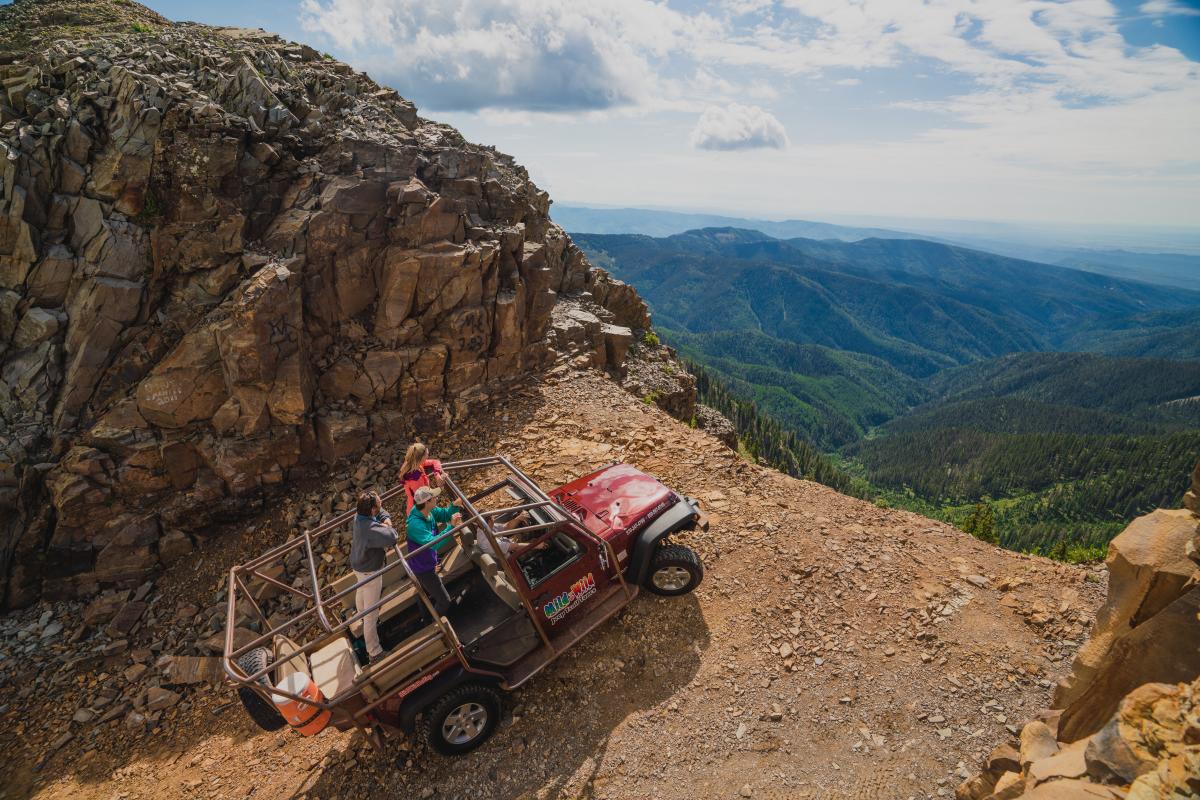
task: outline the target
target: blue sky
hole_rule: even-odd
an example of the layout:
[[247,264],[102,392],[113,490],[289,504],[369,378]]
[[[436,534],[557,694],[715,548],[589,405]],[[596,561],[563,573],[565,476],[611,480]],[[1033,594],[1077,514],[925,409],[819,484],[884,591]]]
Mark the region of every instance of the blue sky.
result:
[[148,5],[171,19],[261,27],[332,53],[416,102],[424,115],[455,125],[468,137],[512,153],[559,202],[705,209],[772,217],[871,214],[896,216],[1200,226],[1200,0],[726,0],[710,3],[640,0],[261,0],[255,2],[152,0]]

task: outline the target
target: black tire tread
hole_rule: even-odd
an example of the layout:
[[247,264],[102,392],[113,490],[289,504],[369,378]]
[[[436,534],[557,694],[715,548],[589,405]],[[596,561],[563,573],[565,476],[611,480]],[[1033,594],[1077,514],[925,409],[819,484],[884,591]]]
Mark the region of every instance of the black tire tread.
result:
[[244,686],[238,689],[238,695],[246,712],[259,728],[268,732],[277,731],[287,724],[285,718],[275,709],[274,705],[265,700],[253,690]]
[[[651,560],[650,566],[645,583],[645,588],[652,593],[664,596],[677,596],[689,593],[699,586],[703,579],[704,570],[702,562],[694,550],[684,545],[676,544],[665,544],[658,547]],[[653,583],[652,577],[657,570],[665,566],[677,565],[683,567],[693,574],[695,580],[682,590],[673,592],[665,592],[657,588]]]
[[[423,736],[430,747],[441,754],[449,756],[464,754],[480,746],[490,738],[498,726],[501,707],[500,695],[490,687],[477,683],[467,683],[454,688],[434,701],[423,713],[422,727]],[[490,717],[488,726],[478,738],[463,745],[452,745],[443,739],[440,731],[444,717],[452,710],[473,698],[488,706]]]
[[[287,724],[285,719],[274,706],[249,687],[243,686],[238,688],[238,695],[247,714],[263,731],[275,732]],[[238,666],[248,675],[258,672],[269,664],[272,656],[271,649],[264,647],[260,647],[247,652],[237,659]],[[264,675],[255,682],[269,688],[271,684],[268,676]]]

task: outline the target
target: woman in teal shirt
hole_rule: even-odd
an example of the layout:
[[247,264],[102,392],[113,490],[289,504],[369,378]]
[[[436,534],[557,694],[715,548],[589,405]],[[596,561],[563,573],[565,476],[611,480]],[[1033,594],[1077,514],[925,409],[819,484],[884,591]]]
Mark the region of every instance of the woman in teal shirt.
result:
[[[414,504],[407,518],[406,527],[407,548],[410,553],[434,540],[439,534],[439,525],[447,523],[458,525],[462,520],[460,507],[452,506],[440,508],[435,505],[440,489],[422,485],[414,494]],[[408,566],[431,600],[438,615],[444,615],[451,605],[451,600],[436,570],[438,562],[436,547],[431,547],[422,552],[407,558]]]

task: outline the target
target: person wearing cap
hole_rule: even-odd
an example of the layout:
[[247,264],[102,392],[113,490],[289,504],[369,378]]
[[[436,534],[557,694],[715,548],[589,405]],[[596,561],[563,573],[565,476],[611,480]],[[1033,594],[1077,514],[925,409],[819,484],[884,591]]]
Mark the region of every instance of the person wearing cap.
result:
[[[439,534],[439,526],[448,523],[456,525],[462,522],[461,509],[456,506],[436,507],[436,499],[441,493],[440,488],[421,486],[414,491],[414,503],[406,522],[407,549],[410,554],[437,538]],[[450,608],[451,600],[437,571],[438,557],[434,546],[407,558],[408,566],[432,602],[436,613],[441,616]]]
[[[372,574],[382,569],[386,560],[386,550],[398,542],[398,535],[393,526],[390,515],[382,508],[381,498],[374,492],[363,492],[357,499],[350,556],[350,565],[359,583],[370,578]],[[377,607],[363,618],[363,633],[369,660],[374,661],[382,655],[383,651],[378,634],[379,611]],[[378,575],[355,589],[355,610],[360,613],[378,603],[382,589],[382,575]]]

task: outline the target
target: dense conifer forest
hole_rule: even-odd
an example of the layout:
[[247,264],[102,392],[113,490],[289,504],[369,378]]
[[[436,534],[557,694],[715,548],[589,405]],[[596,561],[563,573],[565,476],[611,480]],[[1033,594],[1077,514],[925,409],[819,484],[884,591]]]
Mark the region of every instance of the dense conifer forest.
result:
[[660,333],[688,359],[697,377],[702,401],[723,411],[736,424],[742,452],[792,475],[816,480],[845,492],[950,521],[974,535],[1016,549],[1073,560],[1100,557],[1107,543],[1130,519],[1158,506],[1178,506],[1200,448],[1200,295],[923,241],[870,239],[855,242],[774,239],[756,231],[725,228],[692,231],[663,238],[627,235],[575,235],[591,258],[633,284],[650,303]]

